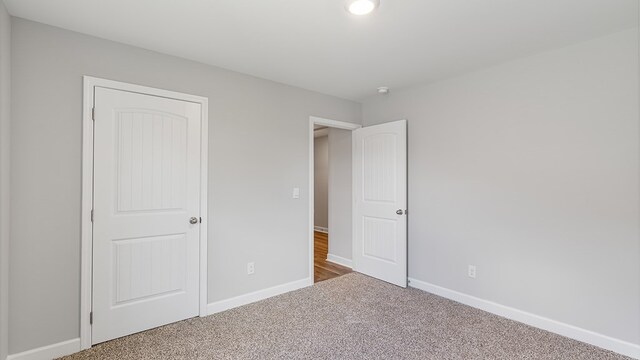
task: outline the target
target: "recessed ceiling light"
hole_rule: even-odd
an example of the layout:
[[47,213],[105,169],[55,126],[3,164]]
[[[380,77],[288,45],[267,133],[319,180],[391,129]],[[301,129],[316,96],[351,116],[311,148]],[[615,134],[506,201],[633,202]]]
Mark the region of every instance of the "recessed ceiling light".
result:
[[350,14],[359,15],[365,15],[370,13],[378,7],[380,2],[379,0],[346,0],[345,7]]

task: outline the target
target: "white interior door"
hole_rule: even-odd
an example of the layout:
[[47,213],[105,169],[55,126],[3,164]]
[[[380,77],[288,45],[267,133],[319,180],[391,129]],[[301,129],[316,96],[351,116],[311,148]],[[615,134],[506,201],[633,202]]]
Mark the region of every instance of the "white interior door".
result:
[[407,161],[406,120],[392,122],[354,130],[353,141],[354,223],[353,270],[406,288],[407,283]]
[[199,244],[201,104],[118,90],[96,87],[94,95],[95,118],[94,133],[94,170],[92,342],[93,344],[199,315]]

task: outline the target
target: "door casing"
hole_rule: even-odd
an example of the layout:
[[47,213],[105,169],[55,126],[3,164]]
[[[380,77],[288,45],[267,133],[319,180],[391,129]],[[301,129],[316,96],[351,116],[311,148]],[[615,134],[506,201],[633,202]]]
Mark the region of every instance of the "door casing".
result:
[[312,116],[309,119],[309,185],[308,191],[309,197],[309,213],[308,211],[309,221],[308,237],[309,247],[309,273],[310,285],[313,285],[314,281],[314,205],[315,207],[314,198],[314,131],[314,125],[318,125],[352,131],[361,128],[362,125]]
[[92,280],[93,225],[91,217],[93,206],[93,184],[94,134],[93,111],[94,103],[94,90],[96,86],[137,93],[197,103],[201,105],[201,148],[200,207],[200,215],[203,220],[200,226],[199,253],[199,316],[207,316],[207,200],[208,150],[208,99],[204,97],[120,82],[88,76],[83,76],[82,153],[82,193],[81,216],[81,276],[80,335],[81,349],[87,349],[91,347],[91,333],[90,314],[92,310]]

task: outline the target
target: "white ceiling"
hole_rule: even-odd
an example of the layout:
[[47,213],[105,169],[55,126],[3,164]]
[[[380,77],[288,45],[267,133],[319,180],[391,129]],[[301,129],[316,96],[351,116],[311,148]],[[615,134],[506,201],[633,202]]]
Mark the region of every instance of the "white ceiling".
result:
[[198,61],[276,81],[349,99],[358,100],[374,94],[378,86],[388,86],[392,89],[435,80],[549,49],[629,28],[638,25],[638,0],[381,0],[380,9],[367,17],[356,17],[345,12],[342,0],[4,0],[12,15],[104,38]]

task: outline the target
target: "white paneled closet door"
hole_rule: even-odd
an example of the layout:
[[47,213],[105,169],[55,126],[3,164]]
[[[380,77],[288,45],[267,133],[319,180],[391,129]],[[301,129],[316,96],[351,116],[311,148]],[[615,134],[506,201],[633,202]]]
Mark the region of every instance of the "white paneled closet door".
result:
[[185,101],[105,88],[96,87],[94,95],[95,118],[94,133],[94,172],[92,342],[93,344],[199,315],[200,146],[201,105]]
[[406,120],[392,122],[363,128],[354,131],[353,142],[353,167],[354,217],[353,266],[354,270],[402,287],[407,286],[407,143]]

